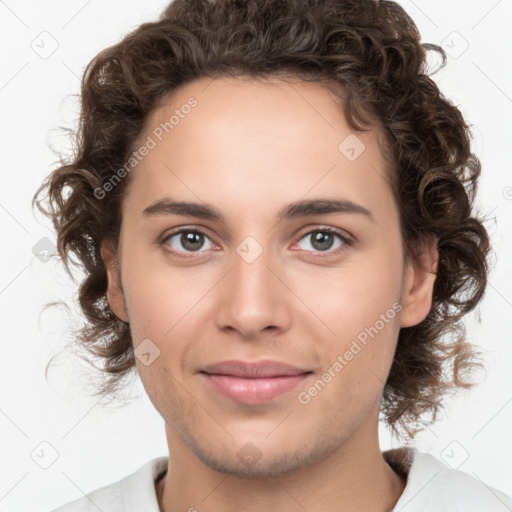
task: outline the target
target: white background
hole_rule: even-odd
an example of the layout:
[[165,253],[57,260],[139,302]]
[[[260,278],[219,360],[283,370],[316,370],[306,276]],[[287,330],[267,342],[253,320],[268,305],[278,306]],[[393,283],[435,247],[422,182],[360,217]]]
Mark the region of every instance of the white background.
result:
[[[66,142],[57,127],[73,127],[77,113],[75,97],[84,67],[97,52],[116,41],[143,21],[154,20],[166,3],[155,0],[39,2],[0,1],[0,105],[1,153],[0,222],[3,248],[0,269],[1,352],[0,423],[1,442],[0,511],[46,511],[133,472],[150,459],[167,453],[163,421],[145,396],[142,386],[136,379],[126,385],[126,402],[104,407],[89,395],[94,389],[91,373],[73,354],[62,352],[45,380],[44,371],[49,358],[61,352],[73,326],[80,322],[75,288],[55,258],[44,264],[33,253],[33,247],[44,237],[55,243],[55,236],[47,219],[33,214],[30,202],[37,187],[55,166],[56,158],[49,145],[61,150]],[[488,290],[480,309],[481,323],[470,317],[467,324],[471,340],[485,351],[488,373],[482,384],[452,401],[438,422],[416,439],[418,448],[452,464],[512,496],[512,347],[509,322],[512,315],[512,178],[511,174],[512,52],[512,2],[508,0],[482,0],[467,2],[428,0],[401,0],[402,5],[416,22],[425,42],[442,43],[451,55],[446,68],[434,77],[445,94],[459,106],[475,131],[475,149],[483,164],[478,204],[487,215],[497,261],[491,274]],[[382,450],[396,445],[383,426],[380,432]],[[55,46],[57,51],[43,59],[35,52],[43,37],[46,51]],[[42,307],[51,300],[65,300],[70,310]],[[38,464],[50,464],[53,454],[58,458],[45,470]]]

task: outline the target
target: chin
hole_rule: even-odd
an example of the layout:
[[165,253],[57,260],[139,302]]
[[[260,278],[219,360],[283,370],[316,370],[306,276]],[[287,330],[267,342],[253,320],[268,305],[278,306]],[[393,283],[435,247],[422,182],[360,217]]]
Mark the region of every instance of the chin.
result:
[[308,466],[310,458],[302,453],[298,452],[291,454],[287,453],[279,455],[274,453],[270,456],[263,454],[250,458],[246,455],[242,456],[238,453],[231,456],[223,456],[218,457],[212,453],[195,453],[204,464],[212,469],[221,473],[247,479],[266,479],[279,477],[289,474],[302,468]]
[[[328,457],[336,447],[338,443],[332,439],[323,438],[308,444],[304,443],[304,436],[297,435],[297,440],[291,440],[289,436],[281,435],[269,440],[268,434],[252,437],[247,435],[237,438],[247,440],[239,442],[233,439],[229,444],[221,447],[219,442],[215,443],[220,448],[215,451],[210,450],[212,445],[207,445],[194,439],[188,439],[187,443],[189,447],[203,464],[218,472],[243,478],[260,479],[274,478],[290,474],[307,467]],[[287,439],[288,443],[283,442]]]

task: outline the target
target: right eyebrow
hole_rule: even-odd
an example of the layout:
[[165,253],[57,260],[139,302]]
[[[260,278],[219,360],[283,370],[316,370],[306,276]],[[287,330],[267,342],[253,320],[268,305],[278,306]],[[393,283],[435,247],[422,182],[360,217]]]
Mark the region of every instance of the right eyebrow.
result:
[[167,215],[171,214],[196,217],[206,219],[216,220],[224,222],[224,218],[220,211],[210,205],[192,202],[175,201],[170,198],[162,198],[144,209],[142,213],[143,217],[149,217],[161,215]]

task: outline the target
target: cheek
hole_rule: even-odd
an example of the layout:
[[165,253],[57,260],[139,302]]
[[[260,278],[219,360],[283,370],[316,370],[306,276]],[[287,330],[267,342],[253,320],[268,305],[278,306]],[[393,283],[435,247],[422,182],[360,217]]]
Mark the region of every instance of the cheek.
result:
[[385,257],[382,252],[373,256],[353,260],[336,268],[312,268],[308,271],[291,277],[291,286],[299,297],[303,298],[304,302],[317,318],[323,322],[337,338],[346,340],[354,337],[365,328],[374,325],[383,314],[394,319],[400,307],[398,303],[400,297],[401,277],[401,266],[396,264],[397,259]]
[[328,373],[325,378],[331,391],[323,393],[325,401],[333,400],[332,406],[337,407],[339,397],[347,404],[352,401],[354,406],[374,400],[378,397],[387,378],[394,354],[399,330],[401,273],[401,253],[390,245],[386,248],[381,245],[378,250],[370,251],[329,272],[324,268],[303,276],[297,283],[297,295],[302,297],[321,322],[315,321],[319,350],[322,355],[323,366]]
[[[172,268],[164,263],[148,265],[141,254],[141,258],[133,257],[126,261],[126,270],[124,277],[131,332],[136,353],[138,345],[149,339],[156,347],[155,351],[161,353],[158,362],[174,375],[179,375],[183,369],[177,368],[186,364],[188,352],[192,350],[194,344],[198,339],[211,314],[206,308],[208,302],[206,297],[216,280],[211,270],[204,268],[200,271],[189,268]],[[146,371],[145,365],[139,365],[141,377],[153,378],[152,373]],[[164,373],[159,374],[165,382],[169,376]]]
[[138,332],[149,331],[162,338],[200,299],[203,286],[192,277],[190,270],[173,268],[165,262],[164,256],[157,254],[150,254],[146,251],[134,249],[123,260],[123,279],[129,308],[130,318],[136,324]]
[[323,310],[323,319],[336,334],[328,333],[318,338],[318,346],[322,359],[322,369],[317,379],[309,388],[303,389],[300,404],[307,400],[311,407],[309,411],[316,411],[321,415],[327,410],[332,412],[333,429],[341,431],[348,431],[357,427],[359,421],[369,413],[381,396],[393,360],[399,328],[398,322],[400,306],[397,302],[392,302],[392,295],[376,298],[375,293],[348,300],[344,297],[339,299],[340,307],[334,308],[329,304],[329,310]]

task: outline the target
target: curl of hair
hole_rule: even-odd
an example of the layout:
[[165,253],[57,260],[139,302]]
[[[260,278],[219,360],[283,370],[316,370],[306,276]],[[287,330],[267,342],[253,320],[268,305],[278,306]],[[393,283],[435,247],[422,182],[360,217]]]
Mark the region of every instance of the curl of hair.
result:
[[[392,187],[399,207],[404,253],[412,256],[424,240],[432,237],[438,240],[439,259],[431,309],[426,319],[416,326],[401,329],[394,359],[383,393],[380,410],[395,433],[401,428],[410,438],[419,430],[414,428],[427,413],[434,418],[448,391],[473,385],[467,377],[478,365],[475,348],[466,341],[461,318],[480,302],[487,283],[489,238],[481,220],[471,214],[480,168],[479,160],[471,153],[469,128],[458,108],[444,97],[427,72],[427,53],[433,50],[446,62],[444,51],[436,45],[422,44],[415,24],[400,6],[391,1],[357,0],[174,0],[155,22],[144,23],[115,44],[101,51],[86,67],[81,86],[81,112],[74,140],[75,154],[52,172],[37,191],[32,202],[54,222],[58,252],[68,271],[71,262],[86,271],[79,289],[79,303],[88,323],[77,333],[80,342],[90,354],[104,361],[104,380],[98,394],[105,396],[113,392],[120,379],[135,366],[129,325],[116,317],[106,300],[107,274],[100,252],[101,241],[109,241],[117,248],[121,221],[120,204],[130,180],[128,175],[100,200],[95,193],[127,162],[144,127],[144,120],[171,92],[199,77],[293,78],[322,84],[341,98],[347,122],[357,131],[376,124],[383,132],[389,153]],[[37,199],[46,190],[48,209]]]

